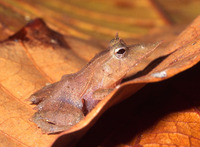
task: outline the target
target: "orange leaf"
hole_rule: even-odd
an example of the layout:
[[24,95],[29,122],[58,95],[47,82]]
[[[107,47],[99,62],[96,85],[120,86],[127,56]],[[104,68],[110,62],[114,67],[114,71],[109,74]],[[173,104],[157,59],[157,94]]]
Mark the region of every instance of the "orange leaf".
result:
[[[178,36],[176,40],[170,43],[167,47],[163,48],[157,48],[165,51],[163,52],[171,52],[163,61],[154,68],[149,73],[145,75],[126,82],[121,84],[118,88],[98,104],[86,117],[86,118],[76,125],[69,130],[61,134],[59,139],[54,143],[59,145],[59,142],[66,142],[66,145],[71,141],[67,139],[73,134],[79,135],[83,135],[87,130],[89,128],[88,125],[92,125],[97,118],[106,110],[113,105],[123,100],[129,96],[137,91],[145,85],[145,83],[159,81],[169,78],[182,71],[194,65],[199,62],[200,58],[200,50],[199,46],[200,46],[199,36],[200,26],[199,28],[200,17],[198,17],[189,27]],[[156,51],[151,56],[157,56]]]
[[[42,134],[35,124],[29,121],[34,112],[31,105],[25,101],[28,96],[45,85],[46,83],[58,81],[62,75],[74,72],[80,69],[97,53],[104,49],[102,44],[107,44],[92,38],[95,36],[102,39],[109,38],[119,30],[123,37],[130,38],[144,36],[156,26],[160,26],[176,22],[180,23],[184,22],[186,16],[176,12],[189,11],[184,7],[191,6],[199,6],[197,1],[184,5],[178,8],[170,2],[166,3],[160,2],[166,10],[170,13],[172,21],[166,18],[164,13],[158,9],[159,5],[150,1],[132,1],[129,3],[117,1],[104,1],[105,4],[94,5],[93,1],[88,1],[88,3],[81,3],[78,1],[71,1],[67,2],[61,1],[2,1],[1,2],[0,22],[1,40],[6,38],[25,24],[30,18],[38,16],[43,17],[53,29],[64,34],[73,36],[64,36],[50,29],[39,19],[29,24],[16,34],[0,44],[0,103],[1,114],[0,125],[1,144],[4,146],[46,146],[51,144],[56,140],[55,145],[60,143],[73,144],[91,127],[104,111],[115,104],[120,102],[140,89],[147,83],[163,80],[171,77],[196,64],[199,60],[199,18],[173,42],[165,43],[148,58],[142,62],[139,66],[134,69],[133,73],[139,73],[132,77],[132,81],[126,81],[117,89],[97,106],[84,120],[63,134],[57,135],[48,135]],[[188,112],[180,112],[168,117],[176,122],[173,117],[182,115],[187,118],[186,123],[193,118],[198,118],[198,110],[193,108],[189,110],[190,117],[187,116]],[[156,137],[150,133],[140,140],[140,145],[152,145],[148,140]],[[156,62],[145,68],[150,62],[159,57],[170,53],[160,64]],[[191,129],[195,135],[191,138],[191,142],[198,144],[198,134],[195,129]],[[164,128],[170,124],[161,121],[157,128]],[[134,138],[128,143],[133,146],[135,139],[138,145],[138,138]],[[165,136],[165,141],[168,141],[167,134],[168,129],[163,136]],[[199,127],[195,124],[192,124],[190,128]],[[143,10],[138,17],[138,12],[138,10]],[[187,127],[183,127],[183,131],[187,131]],[[198,119],[193,121],[193,123],[198,123]],[[127,10],[119,11],[123,7]],[[175,18],[172,14],[176,11]],[[187,18],[188,23],[192,18]],[[192,12],[194,18],[196,12]],[[181,145],[189,145],[180,142]],[[143,73],[138,72],[145,69]],[[127,3],[131,7],[127,8]],[[150,41],[156,41],[151,38]],[[105,7],[110,9],[104,9]],[[79,39],[83,38],[87,40]]]

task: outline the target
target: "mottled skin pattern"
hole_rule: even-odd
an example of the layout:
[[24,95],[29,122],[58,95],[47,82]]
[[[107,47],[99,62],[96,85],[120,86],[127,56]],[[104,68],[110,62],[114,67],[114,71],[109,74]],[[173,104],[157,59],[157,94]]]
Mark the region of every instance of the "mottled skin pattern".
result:
[[93,58],[83,69],[76,73],[67,75],[64,75],[60,81],[46,86],[32,95],[29,99],[33,104],[37,104],[36,110],[38,110],[33,117],[33,121],[41,128],[43,132],[48,133],[54,133],[63,131],[68,129],[75,124],[85,117],[85,115],[93,109],[95,105],[113,90],[121,81],[125,76],[129,70],[138,64],[142,59],[147,57],[158,45],[160,43],[146,45],[142,44],[130,46],[127,46],[123,40],[119,39],[118,35],[110,42],[108,49],[100,53]]

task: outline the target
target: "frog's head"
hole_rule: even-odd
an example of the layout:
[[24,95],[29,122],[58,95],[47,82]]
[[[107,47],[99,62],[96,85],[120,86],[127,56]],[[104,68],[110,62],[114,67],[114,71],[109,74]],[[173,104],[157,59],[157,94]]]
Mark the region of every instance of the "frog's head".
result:
[[[98,81],[98,83],[105,85],[108,87],[112,85],[114,85],[121,79],[140,62],[154,51],[154,50],[160,43],[149,44],[145,44],[127,45],[123,40],[119,38],[118,33],[115,38],[110,41],[109,48],[100,53],[93,58],[88,65],[92,68],[87,68],[90,69],[94,69],[93,77],[94,76],[95,77],[95,81]],[[101,83],[97,79],[102,79]]]
[[116,64],[118,62],[120,62],[120,65],[123,65],[127,67],[128,68],[130,68],[136,65],[144,58],[145,58],[150,55],[150,53],[154,51],[154,49],[158,47],[159,46],[161,42],[153,43],[143,44],[127,45],[123,40],[119,38],[118,34],[116,34],[116,37],[110,41],[109,48],[110,52],[114,58],[113,57],[113,61],[115,60]]

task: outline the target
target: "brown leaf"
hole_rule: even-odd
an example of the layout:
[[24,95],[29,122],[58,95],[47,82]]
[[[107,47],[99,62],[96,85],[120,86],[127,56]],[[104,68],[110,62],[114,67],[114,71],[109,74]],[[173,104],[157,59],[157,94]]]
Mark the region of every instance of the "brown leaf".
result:
[[[76,125],[69,130],[68,130],[60,135],[60,138],[56,140],[55,144],[59,144],[59,142],[63,142],[64,141],[69,142],[68,137],[73,134],[80,135],[84,134],[87,130],[90,123],[92,125],[99,117],[101,114],[111,106],[123,100],[129,96],[137,91],[145,85],[145,83],[150,82],[160,81],[169,78],[174,75],[194,65],[199,62],[200,58],[200,50],[199,46],[200,46],[199,36],[200,26],[199,28],[200,17],[198,17],[189,27],[178,36],[176,40],[171,43],[165,48],[157,48],[159,49],[163,49],[165,53],[166,52],[170,52],[172,53],[166,58],[157,66],[150,72],[144,76],[135,79],[124,83],[118,88],[103,100],[97,104],[97,105],[86,117],[86,118]],[[153,52],[152,57],[154,54]]]
[[[147,2],[131,1],[131,8],[126,11],[119,11],[119,8],[112,8],[113,4],[120,8],[120,2],[106,3],[107,11],[100,2],[94,5],[92,2],[87,3],[73,2],[50,1],[0,1],[1,5],[0,20],[1,20],[0,29],[3,33],[0,38],[2,40],[23,26],[28,19],[38,16],[45,18],[49,25],[56,30],[64,34],[68,34],[89,40],[85,41],[72,37],[64,37],[67,44],[71,48],[66,52],[66,48],[63,48],[61,44],[55,41],[58,36],[60,42],[64,41],[57,35],[52,41],[52,36],[38,38],[34,33],[34,29],[38,30],[37,26],[41,26],[41,22],[36,25],[36,28],[33,26],[26,31],[30,33],[28,36],[31,40],[19,40],[19,38],[15,38],[15,42],[10,40],[1,43],[0,56],[0,62],[1,70],[0,74],[1,84],[1,110],[2,114],[0,127],[2,144],[5,146],[16,144],[18,146],[46,146],[54,141],[56,136],[49,136],[42,134],[40,130],[32,123],[28,120],[34,112],[29,104],[24,101],[28,96],[45,85],[45,83],[58,81],[63,74],[74,72],[78,70],[98,52],[103,49],[100,44],[94,45],[98,42],[91,43],[90,38],[96,37],[105,39],[105,37],[110,38],[119,29],[123,37],[134,37],[146,35],[147,31],[152,31],[153,27],[166,24],[159,10]],[[198,11],[191,12],[187,7],[192,7],[193,10],[198,10],[199,4],[197,0],[191,3],[178,3],[183,7],[178,7],[171,2],[160,2],[165,10],[167,10],[170,15],[172,22],[181,23],[185,22],[186,17],[187,22],[192,21],[190,15],[194,17]],[[164,52],[160,49],[155,56],[148,58],[148,62],[144,66],[160,55],[167,54],[175,49]],[[76,133],[72,133],[72,138],[77,138]],[[76,142],[72,139],[69,139],[68,142]],[[142,11],[138,17],[138,10]],[[43,30],[43,27],[39,28],[39,32]],[[108,105],[114,105],[111,101]],[[87,47],[87,52],[83,50]],[[182,11],[187,12],[183,15]],[[100,21],[96,22],[97,17]],[[71,55],[68,59],[68,54]],[[124,90],[128,89],[125,86]],[[31,38],[34,36],[37,38]],[[80,134],[85,132],[79,132]],[[85,14],[88,16],[83,16]]]
[[[170,146],[181,146],[179,145],[188,146],[199,146],[198,137],[199,139],[199,112],[198,108],[200,103],[199,98],[200,97],[198,81],[200,80],[199,76],[200,68],[199,63],[198,65],[165,81],[149,84],[121,104],[114,107],[110,109],[101,118],[90,130],[81,140],[78,146],[88,146],[89,144],[93,146],[163,146],[161,145]],[[95,138],[96,140],[92,142],[91,138]]]
[[[41,19],[36,19],[35,21],[31,22],[17,33],[9,38],[9,39],[1,43],[0,55],[1,57],[1,70],[0,74],[1,84],[1,112],[5,115],[2,115],[1,124],[1,130],[3,134],[8,134],[23,144],[35,145],[40,144],[41,146],[45,146],[47,142],[50,143],[55,140],[55,136],[43,135],[41,131],[40,132],[35,124],[30,121],[31,116],[34,112],[30,104],[25,101],[35,90],[40,88],[49,82],[55,81],[59,79],[59,74],[55,74],[59,70],[61,75],[67,73],[70,67],[72,72],[77,70],[78,66],[80,69],[86,62],[86,60],[82,59],[71,49],[65,41],[67,37],[63,40],[61,35],[49,29],[44,23]],[[87,43],[83,41],[70,38],[70,47],[77,46],[77,41],[78,43],[80,49],[79,51],[83,49]],[[94,46],[88,46],[88,44],[85,48],[89,51],[84,55],[84,51],[82,55],[87,57],[94,55],[99,50]],[[9,126],[13,126],[11,130]]]

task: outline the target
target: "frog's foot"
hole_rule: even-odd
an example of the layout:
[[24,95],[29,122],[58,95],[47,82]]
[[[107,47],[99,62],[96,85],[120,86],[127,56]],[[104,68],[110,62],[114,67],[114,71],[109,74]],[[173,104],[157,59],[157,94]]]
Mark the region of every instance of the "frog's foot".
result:
[[44,99],[49,97],[54,89],[54,88],[57,84],[57,81],[56,83],[50,84],[37,91],[28,98],[28,100],[32,102],[32,104],[37,104],[44,100]]
[[74,125],[84,118],[84,116],[83,112],[79,109],[67,103],[62,103],[56,102],[55,106],[51,108],[45,108],[35,113],[32,119],[37,125],[37,126],[41,128],[44,133],[54,133],[61,132],[68,129],[72,126]]
[[42,129],[42,133],[48,133],[46,134],[56,133],[63,132],[61,131],[67,130],[71,127],[69,126],[58,126],[52,123],[51,125],[51,123],[44,120],[43,119],[40,115],[39,117],[40,114],[38,112],[36,113],[35,114],[33,118],[33,120],[37,125],[38,127]]

